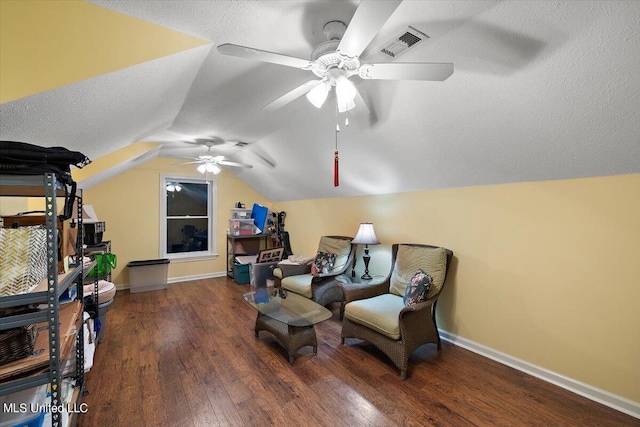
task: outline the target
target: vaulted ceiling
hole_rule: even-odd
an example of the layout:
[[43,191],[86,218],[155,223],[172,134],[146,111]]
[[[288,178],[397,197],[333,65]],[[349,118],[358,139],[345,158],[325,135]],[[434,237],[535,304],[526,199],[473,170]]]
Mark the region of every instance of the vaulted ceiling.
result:
[[[395,60],[401,62],[453,62],[454,74],[443,82],[353,79],[369,111],[349,114],[349,127],[344,126],[345,114],[339,117],[340,186],[334,188],[333,175],[336,119],[335,102],[331,97],[320,110],[312,106],[304,96],[272,112],[261,108],[315,76],[308,71],[219,54],[216,45],[231,43],[307,59],[315,46],[327,39],[321,28],[329,21],[338,20],[348,24],[359,3],[354,1],[286,1],[121,1],[61,2],[74,9],[52,17],[51,12],[23,16],[33,25],[20,29],[9,29],[7,2],[3,2],[1,62],[8,62],[8,46],[17,46],[19,58],[32,60],[31,72],[9,80],[1,75],[0,139],[30,142],[41,145],[62,145],[95,159],[137,141],[162,142],[161,156],[193,157],[206,153],[206,147],[188,143],[216,137],[229,142],[212,147],[214,152],[254,167],[250,169],[229,168],[234,174],[272,201],[348,196],[640,172],[640,1],[403,1],[361,56],[379,59],[378,49],[410,25],[430,37]],[[49,56],[19,42],[32,37],[58,40],[58,51],[36,42]],[[42,81],[49,79],[39,87],[29,82]],[[238,148],[233,141],[247,142]]]

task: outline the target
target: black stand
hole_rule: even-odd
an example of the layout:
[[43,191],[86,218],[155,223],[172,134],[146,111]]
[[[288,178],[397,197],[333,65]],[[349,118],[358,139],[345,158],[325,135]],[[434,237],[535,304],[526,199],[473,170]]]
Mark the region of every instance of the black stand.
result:
[[368,244],[366,244],[365,247],[364,252],[363,259],[365,266],[365,271],[363,275],[361,277],[362,280],[371,280],[372,278],[373,277],[369,275],[368,267],[370,259]]
[[357,258],[355,255],[353,259],[352,266],[351,277],[354,278],[355,278],[356,274],[355,271],[355,267],[357,262]]

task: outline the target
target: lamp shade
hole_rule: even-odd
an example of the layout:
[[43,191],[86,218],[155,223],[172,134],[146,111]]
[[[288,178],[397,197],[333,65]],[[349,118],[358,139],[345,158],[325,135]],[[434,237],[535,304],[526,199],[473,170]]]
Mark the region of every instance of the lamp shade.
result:
[[355,107],[355,103],[354,100],[357,94],[357,90],[354,84],[344,76],[341,76],[336,79],[336,93],[338,108],[339,112],[345,112]]
[[[94,209],[91,205],[83,204],[82,211],[83,223],[95,223],[99,221]],[[71,219],[77,219],[78,217],[77,201],[74,201]],[[60,210],[59,214],[63,214],[64,208]]]
[[207,172],[213,172],[211,173],[218,175],[221,171],[221,169],[215,162],[208,160],[200,164],[197,168],[198,172],[199,172],[203,174]]
[[355,237],[352,241],[352,243],[357,244],[362,244],[375,245],[380,243],[376,236],[372,223],[361,223],[359,227],[358,231]]
[[322,82],[316,86],[310,91],[306,95],[307,99],[317,108],[321,108],[327,97],[329,91],[331,87],[328,83]]

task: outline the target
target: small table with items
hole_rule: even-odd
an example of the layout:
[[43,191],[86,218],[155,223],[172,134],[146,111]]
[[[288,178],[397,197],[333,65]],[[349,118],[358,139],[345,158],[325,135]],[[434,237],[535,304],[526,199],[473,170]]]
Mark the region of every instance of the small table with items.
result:
[[350,302],[350,296],[357,300],[357,291],[360,289],[369,287],[379,285],[385,282],[387,278],[386,276],[376,275],[371,276],[371,279],[362,279],[361,275],[351,276],[347,274],[343,274],[335,277],[343,291],[343,298],[340,309],[340,319],[342,320],[344,313],[344,308],[347,303]]
[[259,331],[264,330],[271,332],[280,342],[287,351],[290,364],[293,364],[296,352],[301,348],[307,346],[313,346],[313,355],[317,354],[317,340],[314,325],[329,319],[332,315],[331,311],[309,299],[283,289],[267,286],[244,294],[242,298],[258,311],[255,327],[255,338],[259,337]]

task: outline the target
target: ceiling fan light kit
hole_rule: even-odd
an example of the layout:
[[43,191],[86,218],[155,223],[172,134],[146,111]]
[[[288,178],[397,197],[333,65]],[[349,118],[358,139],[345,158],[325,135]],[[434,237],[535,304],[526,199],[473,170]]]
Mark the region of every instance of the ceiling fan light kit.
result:
[[[214,156],[211,150],[213,146],[226,144],[226,141],[220,138],[197,140],[195,142],[185,141],[186,143],[198,145],[203,145],[207,147],[207,154],[198,156],[197,158],[193,158],[194,161],[192,161],[180,164],[198,164],[197,171],[203,174],[208,173],[219,174],[222,170],[221,166],[228,166],[242,168],[252,168],[252,165],[234,162],[232,161],[226,160],[225,156]],[[236,147],[242,147],[247,145],[246,143],[238,142],[234,142]]]
[[[322,80],[323,85],[309,81],[279,98],[262,109],[269,110],[279,108],[303,95],[316,107],[322,106],[331,86],[335,86],[338,93],[339,81],[347,80],[350,84],[348,93],[357,92],[357,87],[348,79],[356,74],[365,79],[443,81],[453,73],[453,63],[371,63],[361,64],[360,56],[402,1],[400,0],[388,1],[362,0],[348,26],[337,20],[330,21],[322,28],[328,40],[316,46],[311,53],[311,61],[294,57],[233,44],[221,44],[217,49],[221,54],[262,61],[311,71]],[[428,37],[410,26],[388,46],[382,49],[388,56],[395,57]],[[345,97],[337,94],[339,110],[346,111],[354,107],[356,95]]]
[[[275,110],[305,95],[310,103],[320,109],[325,101],[332,86],[336,88],[336,112],[346,112],[356,107],[355,99],[365,104],[350,77],[357,75],[363,79],[386,80],[407,80],[440,81],[447,79],[453,72],[453,63],[360,63],[360,56],[403,0],[378,1],[374,0],[362,0],[347,27],[343,22],[336,20],[328,22],[323,28],[327,41],[319,44],[312,50],[310,61],[294,57],[232,44],[221,44],[217,49],[221,54],[262,61],[301,69],[312,72],[322,80],[311,80],[290,91],[263,108],[263,110]],[[410,26],[381,51],[387,56],[395,58],[428,37]],[[337,129],[336,139],[334,185],[338,186]],[[364,111],[369,110],[363,105]]]
[[169,192],[179,192],[182,190],[182,186],[179,183],[169,182],[166,187],[166,190]]
[[317,85],[306,94],[306,96],[310,103],[317,108],[321,108],[325,101],[331,88],[330,84],[324,81]]
[[205,162],[199,165],[197,169],[198,171],[199,172],[203,174],[209,172],[209,173],[213,173],[216,175],[220,173],[221,172],[221,168],[212,160],[205,160]]
[[338,112],[345,112],[352,109],[356,106],[354,100],[357,94],[357,90],[354,84],[344,76],[341,76],[336,79],[336,95],[338,107]]

